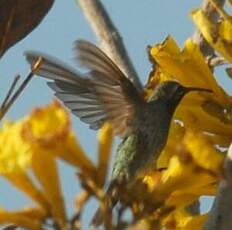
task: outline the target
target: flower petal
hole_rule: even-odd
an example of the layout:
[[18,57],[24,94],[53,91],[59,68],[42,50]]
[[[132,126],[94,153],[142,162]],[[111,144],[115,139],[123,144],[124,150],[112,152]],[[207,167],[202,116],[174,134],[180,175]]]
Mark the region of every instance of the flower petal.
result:
[[32,218],[29,216],[24,215],[23,213],[17,212],[12,212],[6,211],[1,209],[0,212],[0,224],[12,224],[12,223],[17,225],[21,227],[24,227],[28,229],[35,230],[41,230],[42,228],[42,221],[39,219]]
[[194,160],[199,166],[203,168],[211,171],[216,174],[220,174],[222,167],[224,156],[221,152],[217,151],[207,136],[202,136],[204,135],[196,131],[190,130],[188,130],[184,138],[184,143],[187,149],[190,153]]
[[57,165],[53,155],[49,151],[45,152],[46,151],[42,152],[35,152],[33,156],[32,163],[32,167],[33,171],[41,184],[45,194],[51,205],[51,211],[52,215],[56,220],[58,224],[62,227],[65,225],[66,220],[66,216],[64,202],[60,186],[60,183],[57,169]]
[[3,174],[15,173],[15,174],[24,172],[28,169],[31,160],[32,154],[29,150],[29,145],[25,142],[23,140],[20,135],[21,130],[24,122],[24,120],[21,120],[15,123],[11,122],[7,122],[3,124],[2,130],[0,132],[0,174],[5,175]]
[[110,124],[106,123],[101,129],[98,134],[98,159],[97,180],[100,186],[103,186],[107,175],[107,171],[108,169],[110,156],[113,140],[113,132],[111,127]]
[[220,24],[216,24],[210,21],[209,19],[201,9],[198,9],[191,12],[191,16],[194,22],[203,35],[207,42],[224,57],[230,62],[232,62],[232,51],[231,44],[232,38],[231,40],[232,34],[232,21],[227,19],[224,19]]

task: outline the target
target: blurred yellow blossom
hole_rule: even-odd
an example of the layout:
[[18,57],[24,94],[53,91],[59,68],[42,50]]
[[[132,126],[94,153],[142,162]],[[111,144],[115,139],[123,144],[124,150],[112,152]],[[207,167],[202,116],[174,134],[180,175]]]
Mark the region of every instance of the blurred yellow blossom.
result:
[[182,209],[181,209],[173,213],[166,218],[164,219],[163,223],[166,228],[166,229],[185,230],[201,230],[203,229],[203,225],[207,218],[207,215],[194,215],[194,216],[190,214],[186,211]]
[[[30,209],[17,212],[8,212],[4,209],[0,216],[0,223],[13,223],[22,226],[29,226],[30,229],[41,229],[41,225],[44,219],[51,217],[55,220],[58,225],[63,229],[67,225],[65,206],[61,189],[56,160],[59,158],[76,167],[84,174],[88,176],[100,186],[104,184],[106,176],[113,138],[112,130],[109,124],[105,124],[99,132],[99,136],[98,157],[99,155],[98,169],[91,161],[81,147],[71,129],[69,114],[58,101],[54,101],[46,107],[36,108],[26,117],[16,122],[5,122],[0,132],[0,174],[4,176],[12,184],[24,192],[39,204],[41,208]],[[35,185],[29,174],[29,169],[33,172],[41,186],[41,189]]]
[[45,198],[41,191],[36,187],[32,181],[28,176],[26,171],[31,164],[31,161],[33,153],[30,150],[30,146],[22,139],[21,134],[22,129],[25,119],[22,119],[15,123],[11,122],[6,122],[3,126],[0,132],[0,157],[1,161],[0,166],[0,174],[6,178],[15,186],[16,186],[39,204],[43,206],[48,212],[48,203]]
[[150,80],[148,83],[148,87],[154,86],[158,83],[165,80],[176,80],[186,86],[196,86],[213,90],[213,94],[207,93],[190,93],[185,97],[175,113],[175,117],[183,121],[185,125],[191,125],[194,123],[200,130],[214,134],[212,138],[216,135],[221,136],[226,140],[228,145],[232,136],[232,124],[225,123],[212,113],[208,113],[209,107],[212,108],[213,104],[217,103],[223,108],[231,107],[232,100],[230,96],[226,94],[223,90],[217,83],[200,50],[198,46],[189,39],[186,42],[183,50],[181,51],[173,39],[169,36],[164,42],[151,48],[151,55],[157,64],[156,69],[151,73]]
[[[0,172],[2,175],[12,173],[21,173],[25,172],[25,171],[30,164],[32,156],[32,154],[30,151],[30,146],[25,142],[23,140],[20,136],[20,133],[22,129],[23,124],[25,120],[22,120],[17,123],[7,122],[4,123],[2,128],[0,132],[0,163],[1,161],[0,168]],[[19,148],[20,146],[20,150],[19,152]]]
[[54,102],[47,106],[43,108],[37,108],[33,110],[29,118],[25,122],[22,130],[22,134],[25,141],[30,144],[32,150],[37,152],[50,151],[54,156],[59,157],[71,164],[82,169],[86,173],[93,175],[95,174],[95,169],[93,163],[89,159],[80,146],[70,126],[70,119],[68,114],[66,110],[61,105],[58,101],[54,101]]
[[18,211],[9,211],[2,209],[0,209],[0,224],[9,224],[13,223],[19,226],[25,227],[25,228],[33,230],[41,230],[42,228],[42,224],[46,216],[46,214],[42,209],[34,208],[28,208]]
[[97,181],[101,187],[102,186],[104,185],[107,174],[107,172],[109,164],[111,150],[112,146],[113,138],[113,132],[112,128],[109,123],[106,123],[101,129],[98,134],[98,143],[99,141],[98,150],[98,162]]
[[148,185],[149,190],[153,195],[155,200],[164,202],[164,204],[168,206],[183,207],[191,203],[199,197],[199,195],[213,195],[216,189],[215,185],[219,178],[213,175],[208,171],[196,165],[194,161],[191,160],[191,158],[181,159],[181,157],[176,156],[172,156],[169,162],[167,169],[162,171],[159,177],[155,171],[153,174],[148,175],[144,178],[144,182]]
[[[211,46],[217,51],[227,60],[232,63],[232,50],[231,46],[232,38],[232,19],[229,17],[223,18],[224,14],[222,16],[223,20],[222,18],[221,22],[216,24],[210,21],[210,20],[206,15],[201,9],[198,9],[191,12],[191,16],[194,22],[203,35],[204,37]],[[225,10],[221,9],[222,13]]]

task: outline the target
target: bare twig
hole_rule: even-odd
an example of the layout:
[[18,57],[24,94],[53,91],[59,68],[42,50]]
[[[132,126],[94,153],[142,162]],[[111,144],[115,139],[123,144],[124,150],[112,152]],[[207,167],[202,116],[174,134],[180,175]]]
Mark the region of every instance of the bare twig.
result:
[[8,101],[6,105],[4,106],[0,112],[0,119],[1,121],[9,109],[12,105],[22,92],[29,82],[33,76],[34,75],[31,71],[29,74],[23,82],[19,87],[18,89]]
[[224,171],[225,175],[225,179],[222,181],[220,183],[217,195],[214,201],[214,203],[209,215],[209,217],[205,225],[205,226],[204,230],[226,230],[231,229],[232,225],[232,211],[231,213],[232,207],[232,143],[229,149],[227,156],[225,160]]
[[20,75],[16,75],[5,97],[5,98],[2,103],[0,107],[0,111],[2,111],[7,104],[9,100],[9,99],[13,92],[17,83],[20,78]]
[[42,58],[39,58],[34,64],[31,71],[26,78],[22,83],[17,90],[12,96],[11,98],[7,99],[7,101],[4,106],[4,107],[1,108],[0,113],[0,122],[2,119],[5,115],[9,109],[13,104],[25,88],[28,84],[29,82],[32,78],[34,74],[34,70],[35,72],[37,68],[38,69],[42,61]]
[[83,12],[90,24],[97,37],[101,47],[115,62],[135,85],[139,90],[142,90],[142,85],[137,74],[135,69],[132,64],[126,50],[121,37],[118,31],[104,8],[103,4],[98,0],[77,0],[77,1]]

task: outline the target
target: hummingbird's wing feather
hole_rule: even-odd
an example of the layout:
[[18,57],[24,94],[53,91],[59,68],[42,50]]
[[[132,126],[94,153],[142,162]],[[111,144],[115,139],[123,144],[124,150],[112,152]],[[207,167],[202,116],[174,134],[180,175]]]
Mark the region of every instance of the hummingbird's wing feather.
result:
[[113,125],[116,133],[123,135],[129,131],[131,123],[135,117],[136,110],[144,103],[144,99],[134,85],[125,75],[119,68],[103,51],[93,44],[87,41],[81,40],[75,41],[76,58],[79,63],[91,71],[90,73],[95,86],[95,89],[100,99],[103,103],[109,119]]
[[55,91],[55,96],[61,100],[70,110],[84,122],[90,125],[90,128],[95,129],[99,129],[102,125],[107,119],[106,114],[104,108],[102,104],[97,97],[94,89],[93,84],[89,77],[86,77],[68,65],[53,57],[49,55],[40,52],[34,51],[26,51],[25,54],[28,62],[33,65],[39,57],[42,57],[42,63],[40,67],[36,72],[37,75],[53,80],[47,83],[49,87]]
[[[134,86],[124,75],[112,61],[99,49],[90,43],[82,41],[76,44],[76,47],[79,54],[79,59],[81,63],[89,69],[89,71],[86,76],[80,73],[71,67],[48,55],[39,52],[29,51],[25,53],[27,60],[32,66],[38,58],[42,57],[43,61],[40,67],[36,72],[36,74],[52,80],[54,80],[47,84],[55,91],[55,95],[76,115],[84,122],[90,125],[90,128],[95,129],[99,129],[105,121],[109,121],[114,127],[115,134],[124,135],[129,129],[129,125],[128,121],[132,121],[138,102],[144,101]],[[91,44],[89,48],[85,46]]]

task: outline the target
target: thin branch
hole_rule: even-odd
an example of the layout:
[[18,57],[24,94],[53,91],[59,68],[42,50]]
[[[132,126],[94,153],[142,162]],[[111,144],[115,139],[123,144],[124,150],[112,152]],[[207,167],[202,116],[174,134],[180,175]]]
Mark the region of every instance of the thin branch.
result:
[[7,104],[9,100],[9,99],[13,92],[16,86],[16,85],[18,82],[20,78],[20,75],[16,75],[5,97],[5,98],[2,103],[0,107],[0,111],[2,111]]
[[120,34],[111,20],[102,3],[98,0],[77,0],[77,2],[82,9],[83,12],[96,35],[101,47],[115,62],[135,85],[139,90],[142,90],[142,85],[137,74],[135,69],[129,57]]
[[18,89],[8,101],[6,105],[1,109],[0,114],[0,119],[1,121],[9,109],[13,104],[22,92],[29,82],[33,76],[34,74],[31,72],[30,72],[26,79],[23,82],[19,87]]
[[220,183],[217,195],[214,201],[214,203],[212,208],[209,214],[209,217],[205,225],[204,230],[226,230],[231,229],[232,223],[232,211],[231,213],[232,207],[232,143],[228,151],[225,161],[224,170],[225,178]]
[[39,58],[33,65],[31,71],[26,78],[22,83],[17,90],[12,96],[12,97],[7,99],[7,101],[4,106],[4,108],[2,105],[0,112],[0,121],[1,121],[7,112],[13,104],[23,91],[28,84],[30,80],[31,80],[33,76],[35,71],[38,69],[42,62],[42,58]]

